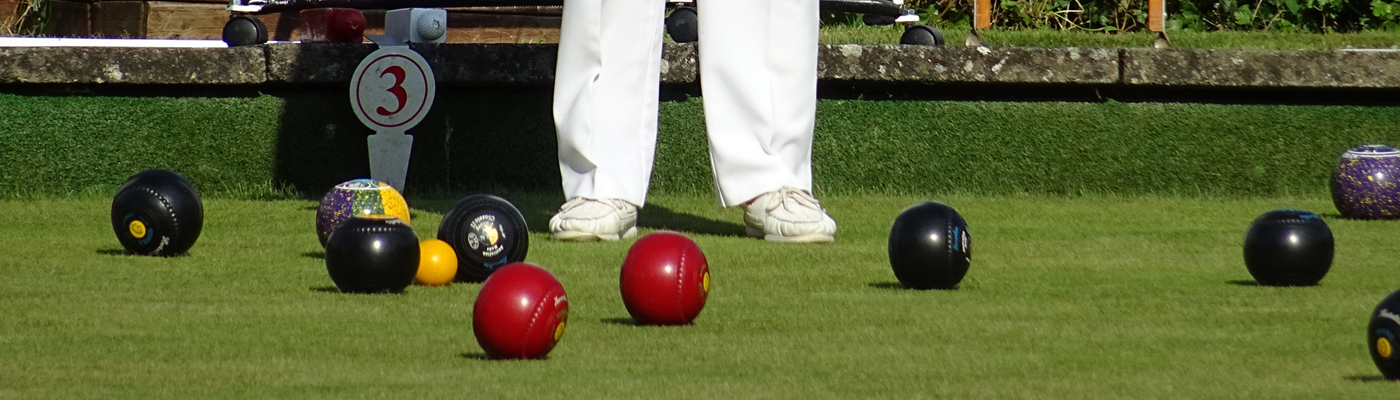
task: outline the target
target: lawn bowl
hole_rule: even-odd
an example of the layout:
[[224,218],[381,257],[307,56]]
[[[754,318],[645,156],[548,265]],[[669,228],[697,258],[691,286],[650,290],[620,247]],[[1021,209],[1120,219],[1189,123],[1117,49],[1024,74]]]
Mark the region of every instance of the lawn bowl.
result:
[[1370,354],[1375,364],[1385,378],[1391,380],[1400,380],[1400,353],[1400,331],[1400,291],[1395,291],[1384,298],[1375,308],[1372,313],[1369,321],[1367,342]]
[[639,325],[679,325],[690,324],[703,309],[710,289],[710,274],[706,258],[699,248],[690,238],[676,232],[656,232],[643,237],[631,246],[622,265],[619,282],[622,298],[628,312]]
[[966,223],[962,216],[950,206],[935,202],[927,202],[909,207],[896,218],[888,237],[888,256],[896,277],[905,287],[915,289],[953,289],[959,284],[969,269],[971,256],[970,237]]
[[545,357],[556,345],[563,335],[568,317],[569,302],[562,284],[546,270],[530,264],[517,262],[502,266],[483,283],[474,305],[472,320],[474,334],[483,350],[493,359],[540,359]]
[[138,173],[127,179],[119,189],[112,202],[110,217],[113,228],[120,243],[128,254],[167,256],[183,254],[194,245],[202,230],[203,214],[201,194],[184,176],[172,171],[161,169],[150,169]]
[[357,9],[340,9],[333,9],[326,15],[327,29],[326,39],[330,42],[345,43],[358,43],[363,41],[363,36],[366,25],[366,20],[362,12]]
[[1400,150],[1384,145],[1366,145],[1349,150],[1342,155],[1330,185],[1333,201],[1340,214],[1347,218],[1364,219],[1389,219],[1400,218]]
[[511,263],[524,261],[529,249],[528,230],[523,216],[518,209],[507,200],[492,195],[471,195],[457,202],[442,218],[436,237],[452,246],[458,259],[458,270],[455,281],[480,282],[486,279],[498,268]]
[[325,194],[319,205],[316,218],[316,230],[321,244],[325,246],[332,231],[343,222],[355,215],[381,214],[396,217],[406,224],[411,223],[408,205],[400,193],[386,183],[368,179],[356,179],[339,184]]
[[373,215],[357,215],[346,221],[332,233],[325,248],[325,264],[331,278],[340,290],[347,293],[399,293],[414,281],[420,262],[420,245],[415,233],[404,221],[392,216],[377,214]]
[[1267,212],[1256,218],[1249,228],[1244,241],[1244,258],[1247,269],[1259,284],[1269,286],[1315,286],[1329,271],[1334,256],[1334,239],[1329,227],[1318,215],[1304,210],[1290,209],[1280,209]]

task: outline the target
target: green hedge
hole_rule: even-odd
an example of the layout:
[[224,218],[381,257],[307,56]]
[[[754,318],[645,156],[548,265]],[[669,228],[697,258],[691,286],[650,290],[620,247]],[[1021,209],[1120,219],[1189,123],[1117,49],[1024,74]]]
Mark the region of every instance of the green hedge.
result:
[[821,108],[815,165],[824,188],[839,190],[862,189],[895,192],[1053,193],[1058,194],[1094,193],[1216,195],[1323,195],[1339,154],[1352,146],[1371,142],[1397,143],[1400,107],[1244,105],[1173,103],[1043,103],[826,101]]
[[[1400,0],[1354,0],[1332,1],[1304,0],[1182,0],[1165,2],[1167,29],[1206,32],[1231,31],[1251,31],[1323,33],[1400,30]],[[993,27],[999,29],[1047,29],[1110,32],[1147,31],[1149,0],[994,0],[990,11]],[[921,11],[924,18],[941,24],[970,25],[974,0],[908,0],[905,4]],[[849,16],[829,15],[826,19],[828,23],[848,22]]]
[[[828,192],[1036,194],[1116,193],[1238,196],[1323,195],[1338,155],[1353,145],[1376,142],[1400,144],[1400,107],[1121,103],[826,100],[819,104],[814,166],[818,190]],[[161,166],[185,172],[208,194],[236,196],[293,195],[317,197],[336,182],[368,175],[365,136],[370,133],[350,114],[348,102],[338,90],[221,96],[0,95],[0,193],[7,197],[109,192],[136,170]],[[417,128],[409,191],[560,191],[548,92],[442,90],[430,116]],[[713,188],[699,98],[663,102],[653,193],[711,193]]]

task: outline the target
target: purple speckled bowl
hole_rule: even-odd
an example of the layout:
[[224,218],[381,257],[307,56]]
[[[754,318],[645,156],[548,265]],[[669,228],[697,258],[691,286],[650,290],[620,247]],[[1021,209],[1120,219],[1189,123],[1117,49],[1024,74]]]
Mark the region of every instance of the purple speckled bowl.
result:
[[1343,154],[1331,182],[1331,191],[1335,207],[1344,217],[1362,219],[1389,219],[1400,218],[1400,150],[1384,145],[1365,145],[1350,150]]
[[399,218],[406,223],[410,222],[409,209],[404,199],[397,190],[385,183],[368,179],[357,179],[339,184],[324,196],[318,208],[316,223],[316,228],[321,244],[325,246],[331,232],[343,222],[356,215],[384,214]]

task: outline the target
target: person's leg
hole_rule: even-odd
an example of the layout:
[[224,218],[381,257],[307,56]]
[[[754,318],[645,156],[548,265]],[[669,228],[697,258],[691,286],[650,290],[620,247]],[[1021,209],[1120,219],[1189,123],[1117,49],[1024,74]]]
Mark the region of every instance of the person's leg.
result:
[[725,206],[745,205],[749,234],[775,241],[818,242],[832,241],[836,225],[812,196],[811,153],[816,104],[816,75],[819,17],[818,2],[813,0],[703,0],[698,2],[702,93],[712,162],[721,204]]
[[559,163],[565,196],[569,201],[549,223],[555,238],[563,240],[613,240],[635,234],[636,208],[644,204],[655,154],[664,5],[661,0],[565,0],[553,101],[559,148]]

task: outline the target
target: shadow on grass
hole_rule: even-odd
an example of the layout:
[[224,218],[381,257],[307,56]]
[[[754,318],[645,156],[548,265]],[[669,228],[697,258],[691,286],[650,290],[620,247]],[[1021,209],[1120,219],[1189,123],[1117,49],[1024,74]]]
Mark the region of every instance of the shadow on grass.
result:
[[1231,280],[1226,282],[1231,285],[1242,286],[1269,287],[1311,287],[1320,286],[1319,284],[1305,285],[1265,285],[1261,284],[1255,280]]
[[110,256],[146,256],[158,258],[180,258],[189,256],[189,253],[183,253],[165,256],[158,256],[143,254],[129,253],[123,249],[115,249],[109,248],[107,249],[99,249],[95,251],[96,254]]
[[612,318],[604,318],[600,320],[602,322],[606,324],[619,325],[638,326],[637,322],[632,318],[619,318],[616,317]]
[[407,292],[404,290],[368,291],[343,291],[335,286],[321,286],[319,287],[312,287],[308,289],[314,292],[329,293],[341,293],[349,295],[377,296],[378,295],[403,295]]
[[1376,222],[1386,222],[1395,220],[1398,218],[1357,218],[1345,216],[1338,213],[1319,213],[1317,214],[1325,219],[1333,219],[1351,221]]
[[[671,209],[654,204],[648,204],[639,211],[638,226],[644,228],[670,230],[686,233],[739,237],[744,236],[744,227],[739,224],[700,217],[676,212]],[[517,208],[525,219],[528,230],[533,233],[548,234],[548,221],[558,210],[563,201],[558,194],[510,193],[495,194],[505,199]],[[445,214],[465,195],[455,200],[426,200],[415,203],[414,207],[428,211]]]
[[896,290],[904,290],[907,288],[898,282],[874,282],[869,284],[866,286],[873,288],[879,289]]
[[548,222],[563,202],[558,196],[544,195],[518,195],[507,194],[499,196],[510,202],[517,207],[526,221],[528,231],[535,233],[549,233]]
[[[504,199],[520,211],[525,220],[528,231],[534,233],[548,233],[548,221],[558,209],[562,201],[559,196],[533,193],[496,193],[489,191],[472,191],[465,195],[451,194],[436,194],[440,196],[450,196],[446,198],[414,199],[411,203],[413,208],[445,215],[461,200],[476,194],[488,194]],[[412,214],[410,218],[418,218]]]
[[616,317],[612,318],[604,318],[599,320],[605,324],[644,327],[668,328],[677,327],[681,327],[693,325],[693,322],[681,324],[672,324],[668,325],[664,324],[643,324],[638,322],[633,318],[625,318]]
[[745,229],[743,225],[686,214],[676,212],[670,209],[653,204],[649,204],[640,211],[638,222],[639,227],[663,230],[671,230],[680,232],[720,236],[741,237],[745,236]]
[[955,286],[951,288],[913,289],[915,288],[909,288],[898,282],[873,282],[866,285],[869,287],[877,289],[892,290],[928,291],[955,291],[959,290],[961,286]]
[[1350,381],[1366,383],[1377,382],[1389,382],[1384,376],[1377,374],[1374,375],[1350,375],[1345,377],[1345,379]]
[[465,352],[457,354],[457,357],[467,359],[491,361],[500,361],[504,362],[513,361],[522,361],[526,362],[533,361],[539,361],[548,360],[548,356],[542,357],[538,359],[507,359],[499,360],[492,358],[487,354],[483,352]]
[[325,251],[309,251],[311,252],[306,252],[301,255],[304,257],[316,259],[325,259]]

